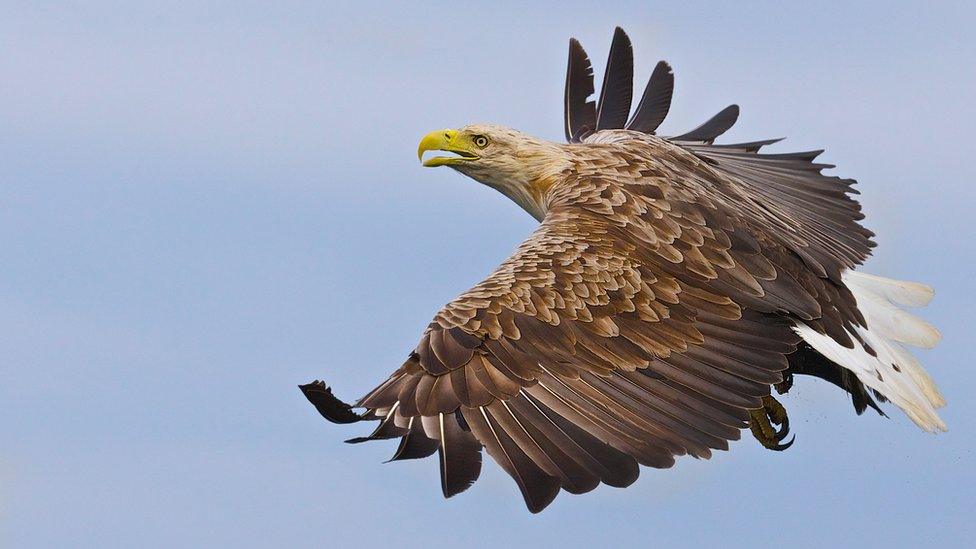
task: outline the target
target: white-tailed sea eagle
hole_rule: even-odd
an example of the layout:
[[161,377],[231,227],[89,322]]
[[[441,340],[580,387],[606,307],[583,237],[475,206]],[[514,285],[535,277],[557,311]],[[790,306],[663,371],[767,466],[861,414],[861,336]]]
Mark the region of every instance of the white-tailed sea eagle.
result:
[[394,461],[439,454],[442,491],[448,497],[467,489],[480,475],[482,448],[515,479],[531,512],[543,510],[559,492],[586,493],[601,483],[622,488],[637,480],[639,465],[666,469],[682,454],[706,459],[748,427],[767,448],[784,449],[788,423],[785,410],[771,395],[771,387],[786,391],[794,373],[822,377],[850,393],[857,413],[889,400],[926,431],[946,430],[935,409],[945,404],[933,381],[903,345],[931,348],[940,338],[935,328],[901,309],[925,305],[933,295],[929,286],[868,275],[857,270],[874,246],[849,180],[822,174],[830,165],[814,162],[821,151],[763,154],[759,149],[778,140],[730,144],[713,143],[737,120],[738,106],[729,106],[693,131],[669,137],[655,135],[671,104],[674,77],[668,63],[658,63],[631,116],[633,60],[630,40],[616,29],[598,102],[588,101],[594,91],[592,66],[580,44],[571,39],[565,98],[565,144],[547,141],[487,123],[433,132],[422,138],[418,153],[446,151],[422,162],[426,166],[447,166],[507,195],[541,224],[490,276],[439,310],[402,366],[352,407],[339,401],[322,381],[301,387],[325,418],[337,422],[378,421],[374,433],[351,441],[400,438]]

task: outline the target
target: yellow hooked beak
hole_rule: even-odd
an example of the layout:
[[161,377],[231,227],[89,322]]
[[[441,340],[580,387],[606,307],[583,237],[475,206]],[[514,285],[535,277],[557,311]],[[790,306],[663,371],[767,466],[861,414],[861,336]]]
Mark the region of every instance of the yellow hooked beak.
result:
[[[470,137],[455,130],[445,129],[432,132],[423,137],[418,147],[418,159],[422,160],[422,165],[426,167],[434,167],[455,164],[478,159],[479,155],[475,152],[476,148]],[[436,156],[424,161],[423,154],[428,151],[444,151],[458,156]]]

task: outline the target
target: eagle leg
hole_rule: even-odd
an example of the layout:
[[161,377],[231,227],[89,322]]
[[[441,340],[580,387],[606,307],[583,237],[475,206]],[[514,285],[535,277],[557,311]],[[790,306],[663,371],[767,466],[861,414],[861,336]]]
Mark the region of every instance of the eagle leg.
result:
[[772,386],[775,388],[778,394],[782,395],[788,393],[792,387],[794,382],[794,377],[792,372],[788,371],[783,373],[783,381]]
[[[790,447],[795,440],[795,436],[785,443],[782,442],[789,433],[789,420],[786,410],[772,395],[763,397],[763,407],[755,410],[750,410],[750,428],[754,436],[765,448],[776,451],[783,451]],[[780,426],[778,430],[774,425]]]

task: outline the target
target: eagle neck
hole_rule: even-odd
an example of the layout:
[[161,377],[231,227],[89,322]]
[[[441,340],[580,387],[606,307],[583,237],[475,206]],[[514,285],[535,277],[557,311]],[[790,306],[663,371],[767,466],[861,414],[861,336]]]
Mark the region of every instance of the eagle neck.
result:
[[557,144],[545,142],[536,142],[520,149],[504,163],[498,162],[489,170],[475,170],[459,168],[478,181],[497,190],[517,204],[536,219],[541,222],[548,211],[550,191],[565,175],[572,165],[569,155]]

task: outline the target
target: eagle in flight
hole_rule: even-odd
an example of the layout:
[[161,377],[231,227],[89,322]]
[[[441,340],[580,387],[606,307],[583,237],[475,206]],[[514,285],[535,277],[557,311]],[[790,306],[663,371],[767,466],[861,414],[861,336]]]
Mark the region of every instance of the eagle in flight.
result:
[[[790,445],[787,413],[770,391],[787,392],[796,373],[823,378],[849,393],[857,413],[889,400],[926,432],[947,429],[935,410],[946,403],[932,380],[903,345],[930,348],[941,338],[936,329],[901,308],[924,306],[933,295],[929,286],[874,276],[857,270],[874,246],[850,180],[821,173],[832,165],[814,162],[821,151],[767,154],[759,150],[777,139],[731,144],[713,142],[735,123],[740,109],[733,104],[688,133],[666,137],[654,133],[670,109],[674,78],[669,64],[658,62],[632,116],[633,55],[629,37],[617,27],[597,102],[591,64],[579,42],[571,39],[565,93],[565,144],[542,140],[505,127],[483,124],[432,132],[421,139],[418,152],[424,166],[447,166],[505,194],[541,224],[491,275],[439,310],[402,366],[354,405],[342,403],[321,380],[300,387],[324,417],[336,423],[378,421],[373,433],[348,442],[400,438],[393,461],[439,455],[442,492],[447,498],[466,490],[480,475],[483,448],[516,482],[530,511],[541,512],[562,489],[578,495],[603,484],[622,488],[637,480],[640,465],[668,469],[683,454],[705,459],[748,428],[765,447],[780,451]],[[430,150],[445,153],[424,160]]]

